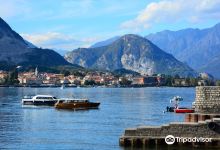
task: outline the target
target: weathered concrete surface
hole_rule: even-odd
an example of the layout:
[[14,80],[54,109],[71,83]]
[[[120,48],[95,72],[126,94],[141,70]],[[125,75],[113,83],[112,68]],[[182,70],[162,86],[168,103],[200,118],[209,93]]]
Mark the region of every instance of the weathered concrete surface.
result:
[[220,145],[220,119],[218,118],[213,118],[212,120],[200,121],[196,123],[186,122],[175,122],[168,124],[170,125],[155,126],[157,127],[152,126],[148,126],[129,129],[126,129],[124,135],[120,138],[119,142],[121,146],[131,146],[138,147],[140,146],[167,145],[165,142],[165,137],[168,135],[172,135],[175,137],[188,137],[192,138],[195,137],[212,138],[212,142],[208,143],[178,143],[174,143],[174,145],[178,144],[182,145],[187,144],[193,146],[199,146],[200,144],[204,146],[204,144],[208,147],[219,147]]
[[194,108],[195,106],[195,112],[204,113],[211,113],[220,114],[220,86],[199,86],[197,87],[196,88],[196,96],[195,103]]
[[175,137],[191,137],[191,138],[195,137],[212,138],[212,142],[205,143],[203,142],[199,142],[193,143],[195,142],[187,143],[176,142],[172,145],[190,146],[197,147],[201,146],[202,147],[220,148],[220,86],[202,86],[200,87],[196,87],[196,99],[194,104],[195,112],[197,113],[187,114],[186,113],[185,122],[176,122],[165,125],[154,127],[156,126],[148,126],[140,127],[136,128],[126,129],[124,135],[120,138],[119,142],[121,146],[129,146],[134,147],[139,146],[137,147],[144,146],[168,146],[165,141],[165,137],[168,135],[172,135]]

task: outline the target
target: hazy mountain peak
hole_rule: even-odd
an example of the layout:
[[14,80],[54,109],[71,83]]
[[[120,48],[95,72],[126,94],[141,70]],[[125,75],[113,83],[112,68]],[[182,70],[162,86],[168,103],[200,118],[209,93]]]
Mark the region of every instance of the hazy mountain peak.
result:
[[122,38],[132,39],[136,39],[143,38],[141,36],[134,34],[126,34],[121,37]]
[[[19,34],[12,30],[8,24],[1,18],[0,19],[0,63],[6,65],[2,65],[0,66],[17,65],[28,66],[35,65],[47,67],[46,66],[64,65],[68,65],[69,63],[62,57],[54,51],[52,51],[54,50],[34,48],[36,47],[30,43],[28,44]],[[0,68],[1,69],[6,69],[4,68]]]
[[[220,77],[220,73],[216,72],[211,65],[206,65],[209,64],[214,64],[212,63],[211,63],[213,58],[217,56],[220,56],[220,23],[219,23],[214,26],[209,28],[203,29],[196,29],[190,28],[184,29],[177,31],[170,31],[172,32],[162,31],[154,34],[150,34],[145,37],[147,38],[157,45],[162,49],[171,54],[181,61],[185,62],[195,69],[200,71],[207,72],[215,76],[216,77]],[[220,63],[217,64],[220,66]]]
[[116,36],[103,41],[98,42],[92,45],[90,48],[95,48],[109,45],[114,42],[118,40],[125,40],[125,39],[129,40],[133,39],[134,40],[140,38],[141,38],[141,36],[133,34],[125,34],[127,35],[120,36]]
[[178,74],[182,75],[195,74],[195,72],[190,68],[177,60],[171,55],[166,53],[153,44],[148,40],[140,36],[132,34],[128,34],[121,37],[112,43],[106,46],[94,48],[76,49],[69,53],[65,56],[66,60],[71,63],[78,64],[84,67],[105,70],[113,70],[125,68],[124,69],[130,70],[144,74],[160,73],[171,74]]
[[145,42],[149,42],[147,39],[138,35],[132,34],[127,34],[123,36],[118,40],[123,40],[125,42],[131,42],[140,41]]
[[220,23],[218,23],[213,27],[217,28],[220,28]]
[[106,46],[112,43],[118,39],[120,38],[120,36],[116,36],[111,38],[110,38],[103,41],[98,42],[94,44],[91,46],[89,47],[91,48],[95,48],[99,47]]

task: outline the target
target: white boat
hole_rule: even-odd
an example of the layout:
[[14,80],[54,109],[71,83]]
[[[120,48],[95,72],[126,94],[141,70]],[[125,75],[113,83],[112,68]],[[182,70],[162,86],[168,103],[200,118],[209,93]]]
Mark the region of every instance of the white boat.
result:
[[171,107],[168,106],[166,107],[167,111],[168,112],[183,113],[193,113],[194,112],[194,108],[180,107],[179,108],[179,104],[182,100],[183,102],[183,98],[179,96],[177,96],[173,97],[170,101],[171,104],[172,102],[173,106]]
[[179,96],[174,96],[170,101],[170,103],[174,106],[169,107],[171,106],[167,106],[166,108],[167,112],[174,112],[174,109],[178,108],[179,106],[180,101],[183,101],[183,98]]
[[37,95],[35,96],[24,96],[24,98],[22,100],[22,104],[25,105],[43,105],[54,106],[54,104],[60,99],[58,99],[55,97],[51,95]]
[[65,85],[63,85],[62,84],[61,89],[64,89],[65,87]]

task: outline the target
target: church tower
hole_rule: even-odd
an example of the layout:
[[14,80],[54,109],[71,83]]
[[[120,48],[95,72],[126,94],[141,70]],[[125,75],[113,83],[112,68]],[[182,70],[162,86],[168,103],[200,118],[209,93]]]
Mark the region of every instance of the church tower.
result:
[[35,76],[38,77],[38,68],[36,66],[35,71]]

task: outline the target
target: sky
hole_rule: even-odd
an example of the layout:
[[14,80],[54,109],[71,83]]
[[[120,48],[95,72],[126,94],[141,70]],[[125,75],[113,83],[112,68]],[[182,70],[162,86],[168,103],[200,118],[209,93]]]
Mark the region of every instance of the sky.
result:
[[57,51],[64,50],[72,50],[79,47],[88,47],[97,42],[116,36],[127,34],[137,34],[143,36],[165,30],[172,30],[174,31],[186,28],[201,28],[199,29],[210,27],[220,22],[220,0],[6,0],[0,0],[0,16],[17,32],[25,39],[39,47],[56,49]]

